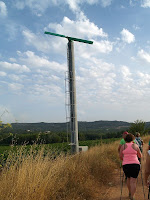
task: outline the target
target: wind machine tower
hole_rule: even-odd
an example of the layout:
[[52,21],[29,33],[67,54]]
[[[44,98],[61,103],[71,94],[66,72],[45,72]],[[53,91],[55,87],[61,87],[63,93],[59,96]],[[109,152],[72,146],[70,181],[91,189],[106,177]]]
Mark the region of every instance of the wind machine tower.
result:
[[69,39],[68,40],[68,47],[67,51],[68,57],[68,72],[69,84],[70,108],[70,117],[71,135],[71,151],[72,153],[76,153],[79,152],[78,134],[78,129],[77,114],[76,97],[76,86],[75,71],[74,54],[74,45],[73,41],[75,41],[89,44],[93,44],[93,41],[90,41],[81,39],[58,34],[50,32],[45,32],[45,34],[54,35],[52,36],[57,36],[65,38]]

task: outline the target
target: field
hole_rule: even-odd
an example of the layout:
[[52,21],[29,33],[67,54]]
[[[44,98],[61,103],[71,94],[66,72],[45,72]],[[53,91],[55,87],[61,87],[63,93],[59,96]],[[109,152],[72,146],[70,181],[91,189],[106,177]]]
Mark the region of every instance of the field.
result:
[[[112,139],[95,140],[80,141],[79,144],[81,146],[88,146],[89,148],[93,146],[99,145],[103,143],[104,144],[108,144],[117,140],[120,140],[117,138],[118,139],[114,138],[110,138]],[[42,144],[44,145],[46,149],[53,149],[60,152],[61,151],[66,152],[70,151],[70,147],[69,143],[54,143],[52,144]],[[2,154],[7,151],[7,152],[12,149],[12,146],[6,146],[0,145],[0,154]]]
[[[91,147],[87,152],[83,152],[75,155],[58,154],[60,155],[56,157],[53,156],[54,150],[50,151],[50,149],[46,155],[45,150],[34,145],[27,152],[24,146],[18,148],[17,147],[15,151],[11,151],[3,168],[0,175],[0,199],[11,200],[21,200],[19,199],[28,200],[94,200],[92,199],[102,200],[105,195],[106,191],[110,186],[115,178],[113,175],[115,170],[119,172],[119,162],[120,164],[117,148],[120,141],[116,141],[109,144],[105,144],[99,141],[100,146],[98,145]],[[148,144],[149,136],[144,138],[145,145]]]

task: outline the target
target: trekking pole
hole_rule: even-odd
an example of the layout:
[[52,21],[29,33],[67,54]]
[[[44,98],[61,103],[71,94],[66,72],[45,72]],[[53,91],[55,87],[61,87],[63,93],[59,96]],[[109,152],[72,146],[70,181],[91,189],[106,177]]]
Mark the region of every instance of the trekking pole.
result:
[[144,162],[144,155],[143,148],[142,146],[142,151],[141,151],[143,159]]
[[145,196],[144,185],[142,173],[142,162],[141,165],[141,177],[143,190],[144,200],[145,200]]
[[121,186],[121,193],[120,200],[122,200],[122,197],[123,185],[124,173],[123,173]]
[[122,200],[122,196],[123,186],[124,174],[124,173],[123,171],[122,180],[121,179],[121,166],[120,168],[120,179],[121,191],[120,200]]
[[122,165],[120,161],[120,186],[121,184],[121,169]]

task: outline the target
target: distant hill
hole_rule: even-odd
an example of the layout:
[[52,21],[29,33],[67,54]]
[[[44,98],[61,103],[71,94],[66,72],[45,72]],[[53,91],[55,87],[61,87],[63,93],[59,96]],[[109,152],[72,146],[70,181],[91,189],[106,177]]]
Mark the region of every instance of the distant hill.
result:
[[[80,121],[78,123],[79,132],[99,131],[108,132],[116,132],[124,130],[127,130],[130,126],[131,123],[126,122],[122,121],[105,121],[101,120],[101,121],[88,122]],[[35,131],[37,132],[41,131],[42,132],[46,131],[59,132],[66,132],[67,128],[67,123],[49,123],[41,122],[39,123],[12,123],[13,130],[19,131],[25,131],[29,130],[35,132]],[[68,126],[69,128],[69,123]]]

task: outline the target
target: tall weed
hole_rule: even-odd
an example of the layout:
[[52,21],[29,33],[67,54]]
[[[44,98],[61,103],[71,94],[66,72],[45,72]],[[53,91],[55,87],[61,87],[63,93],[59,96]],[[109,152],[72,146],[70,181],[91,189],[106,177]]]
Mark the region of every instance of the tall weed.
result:
[[0,175],[0,199],[7,200],[57,200],[61,199],[70,200],[91,200],[96,199],[97,195],[100,197],[101,195],[103,186],[108,184],[112,179],[112,174],[117,167],[119,162],[118,151],[117,153],[118,142],[111,144],[104,144],[89,149],[89,151],[80,153],[75,155],[65,155],[56,153],[56,157],[54,156],[54,152],[45,153],[45,150],[42,148],[39,149],[34,146],[28,151],[24,147],[20,148],[14,152],[10,153],[7,159],[6,164],[2,171]]

